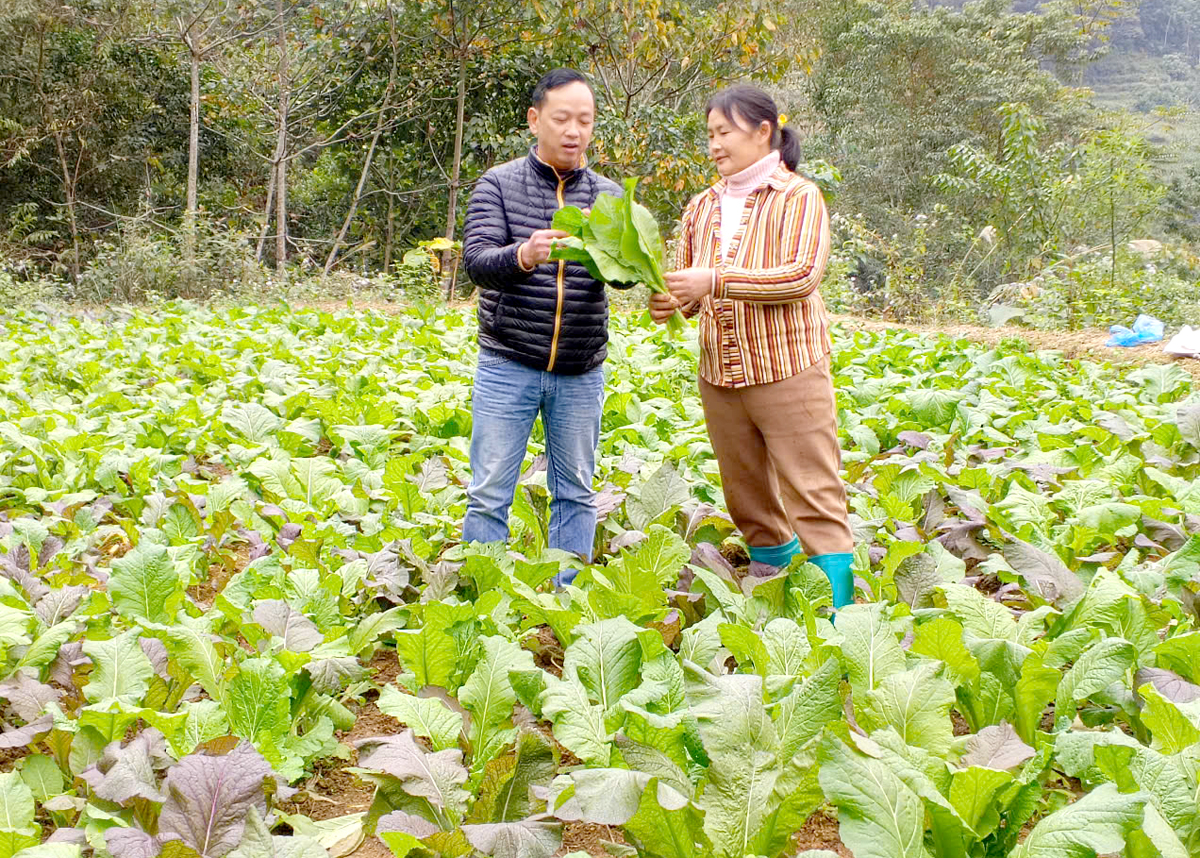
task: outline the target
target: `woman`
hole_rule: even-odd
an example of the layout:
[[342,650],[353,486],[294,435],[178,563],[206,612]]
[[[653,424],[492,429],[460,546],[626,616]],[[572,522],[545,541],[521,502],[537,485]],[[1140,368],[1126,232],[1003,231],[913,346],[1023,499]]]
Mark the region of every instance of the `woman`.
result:
[[782,125],[774,100],[755,87],[740,84],[717,93],[706,106],[709,150],[722,180],[690,201],[684,213],[675,270],[666,277],[671,294],[651,296],[651,316],[661,324],[679,307],[688,316],[700,314],[700,387],[706,421],[719,466],[727,508],[749,546],[751,561],[784,568],[801,548],[831,581],[835,609],[853,602],[852,547],[836,430],[836,412],[830,367],[829,319],[818,290],[830,246],[828,213],[818,186],[795,173],[801,150],[796,133]]

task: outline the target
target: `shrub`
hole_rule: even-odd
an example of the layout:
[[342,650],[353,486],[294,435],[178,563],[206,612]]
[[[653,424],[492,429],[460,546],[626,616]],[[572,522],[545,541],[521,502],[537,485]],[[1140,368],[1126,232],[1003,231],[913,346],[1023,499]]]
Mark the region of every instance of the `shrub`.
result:
[[979,296],[974,281],[961,275],[964,264],[973,247],[962,220],[941,206],[936,206],[930,215],[917,214],[909,218],[905,232],[886,237],[870,229],[860,215],[850,218],[839,215],[832,216],[833,251],[821,289],[827,304],[833,312],[883,316],[902,321],[933,321],[967,315]]
[[205,300],[238,293],[262,280],[265,273],[254,257],[253,238],[247,233],[231,230],[202,220],[198,225],[194,264],[186,265],[179,236],[152,232],[143,225],[136,223],[121,227],[114,241],[101,241],[91,264],[67,293],[70,299],[96,303],[135,302],[180,298]]
[[61,284],[50,278],[37,273],[35,269],[23,263],[17,263],[0,255],[0,304],[4,309],[19,308],[58,297],[61,290]]
[[1168,249],[1152,257],[1121,250],[1117,254],[1115,283],[1112,253],[1092,252],[1081,258],[1068,259],[1050,267],[1030,282],[1005,284],[993,291],[988,302],[1014,306],[1025,311],[1024,322],[1043,329],[1105,327],[1115,324],[1130,325],[1141,312],[1159,318],[1168,328],[1200,323],[1200,266],[1195,257],[1180,249]]

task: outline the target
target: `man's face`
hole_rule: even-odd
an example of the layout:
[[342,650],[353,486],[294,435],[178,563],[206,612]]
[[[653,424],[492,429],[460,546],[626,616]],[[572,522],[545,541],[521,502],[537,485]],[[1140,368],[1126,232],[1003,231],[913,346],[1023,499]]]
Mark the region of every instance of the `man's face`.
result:
[[549,91],[541,107],[531,107],[527,113],[531,131],[536,135],[538,156],[544,161],[559,170],[570,170],[580,166],[593,133],[595,106],[592,90],[584,82],[576,81]]

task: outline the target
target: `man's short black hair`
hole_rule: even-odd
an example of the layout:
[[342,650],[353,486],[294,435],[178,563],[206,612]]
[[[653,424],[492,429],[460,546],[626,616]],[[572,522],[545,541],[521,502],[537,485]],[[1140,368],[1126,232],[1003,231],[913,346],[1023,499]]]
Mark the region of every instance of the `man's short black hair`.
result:
[[547,94],[552,90],[557,89],[575,82],[582,82],[591,89],[590,81],[579,71],[568,68],[557,68],[544,75],[535,86],[532,92],[531,102],[534,107],[539,108],[544,104]]

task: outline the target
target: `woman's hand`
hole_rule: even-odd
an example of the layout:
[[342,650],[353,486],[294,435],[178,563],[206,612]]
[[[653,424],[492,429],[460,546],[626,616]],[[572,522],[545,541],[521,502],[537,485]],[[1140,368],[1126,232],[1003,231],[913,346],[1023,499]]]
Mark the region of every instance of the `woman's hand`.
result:
[[665,279],[672,298],[676,301],[679,306],[683,306],[694,303],[711,293],[714,279],[714,270],[710,268],[688,268],[665,274]]
[[651,293],[649,303],[649,310],[651,318],[656,324],[665,324],[679,307],[678,303],[670,294],[656,293]]

